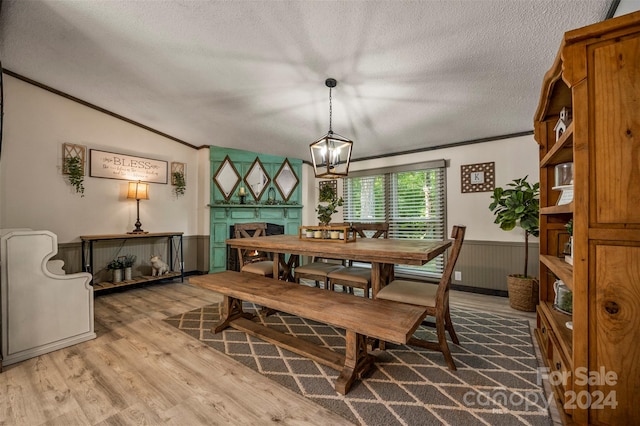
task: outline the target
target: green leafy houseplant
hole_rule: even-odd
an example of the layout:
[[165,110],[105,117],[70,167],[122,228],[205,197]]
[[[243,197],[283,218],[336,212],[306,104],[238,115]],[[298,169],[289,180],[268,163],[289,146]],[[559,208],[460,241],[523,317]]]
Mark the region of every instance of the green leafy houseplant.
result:
[[132,268],[135,263],[137,257],[135,255],[131,254],[126,255],[118,258],[121,260],[124,268],[124,279],[125,281],[133,279],[132,278]]
[[69,182],[74,188],[77,193],[81,194],[81,197],[84,197],[84,185],[83,187],[84,175],[83,166],[81,157],[75,156],[65,158],[64,163],[64,170],[67,174],[67,178]]
[[177,197],[185,194],[186,186],[186,182],[185,177],[183,172],[179,171],[174,171],[172,177],[173,175],[174,192]]
[[126,267],[131,267],[134,265],[137,258],[135,255],[131,254],[128,254],[124,256],[122,260],[123,267],[128,268]]
[[112,283],[118,283],[122,281],[123,272],[124,268],[124,264],[122,258],[114,259],[107,264],[106,269],[112,271]]
[[114,259],[108,263],[106,267],[107,270],[112,270],[123,269],[124,267],[123,261],[119,259]]
[[528,175],[520,179],[514,179],[511,183],[507,184],[507,189],[496,187],[492,195],[493,202],[490,204],[489,208],[496,216],[494,223],[498,224],[502,230],[509,231],[513,229],[517,226],[521,227],[525,232],[525,258],[523,278],[528,278],[528,271],[529,235],[539,237],[539,183],[531,184],[527,181]]
[[343,206],[343,197],[338,198],[336,192],[333,187],[329,185],[326,185],[321,188],[319,196],[319,201],[328,203],[326,205],[318,204],[316,211],[318,213],[317,217],[321,225],[328,225],[331,221],[332,215],[337,212],[337,207]]

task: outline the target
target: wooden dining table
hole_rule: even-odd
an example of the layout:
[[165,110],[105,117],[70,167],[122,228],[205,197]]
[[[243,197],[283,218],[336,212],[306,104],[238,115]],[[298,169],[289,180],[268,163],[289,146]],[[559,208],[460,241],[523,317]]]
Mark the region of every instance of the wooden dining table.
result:
[[[371,262],[372,276],[372,295],[374,299],[378,292],[389,280],[393,279],[393,268],[394,264],[422,266],[446,251],[452,241],[433,241],[418,239],[385,239],[357,238],[354,242],[318,241],[308,238],[301,238],[297,235],[272,235],[248,238],[227,239],[226,243],[233,248],[252,249],[273,253],[274,257],[274,277],[280,277],[280,269],[289,274],[294,259],[300,256],[313,256],[367,262]],[[289,261],[285,261],[285,254],[293,255]]]

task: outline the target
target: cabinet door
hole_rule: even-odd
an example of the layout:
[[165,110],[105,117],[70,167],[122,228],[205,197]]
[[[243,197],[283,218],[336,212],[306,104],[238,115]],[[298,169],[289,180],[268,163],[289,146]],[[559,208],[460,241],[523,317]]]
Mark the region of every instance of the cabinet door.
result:
[[[599,371],[600,384],[589,387],[589,392],[592,397],[592,404],[598,402],[596,398],[614,398],[617,402],[617,409],[607,404],[600,408],[592,405],[591,422],[595,418],[603,424],[640,424],[640,405],[637,400],[640,391],[640,245],[594,245],[595,259],[595,296],[590,308],[590,322],[595,329],[595,338],[590,341],[590,354],[589,371]],[[602,383],[602,371],[616,373],[615,384]],[[605,399],[599,402],[607,403]]]
[[590,111],[590,120],[593,124],[593,136],[590,142],[594,147],[592,158],[594,166],[590,172],[595,181],[595,199],[591,200],[592,216],[598,224],[633,224],[640,225],[640,165],[640,86],[638,82],[640,78],[640,36],[636,34],[618,41],[614,40],[597,44],[593,47],[589,67],[594,72],[589,73],[590,91],[593,95]]

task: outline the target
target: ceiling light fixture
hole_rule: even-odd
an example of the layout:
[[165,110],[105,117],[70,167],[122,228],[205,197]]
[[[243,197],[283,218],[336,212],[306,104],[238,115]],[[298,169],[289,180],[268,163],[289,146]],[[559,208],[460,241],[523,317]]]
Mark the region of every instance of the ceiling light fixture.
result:
[[340,178],[347,177],[351,156],[353,141],[337,134],[332,131],[332,94],[331,89],[337,86],[337,82],[334,78],[329,78],[325,81],[325,85],[329,88],[329,130],[327,134],[318,140],[310,144],[310,150],[316,178]]

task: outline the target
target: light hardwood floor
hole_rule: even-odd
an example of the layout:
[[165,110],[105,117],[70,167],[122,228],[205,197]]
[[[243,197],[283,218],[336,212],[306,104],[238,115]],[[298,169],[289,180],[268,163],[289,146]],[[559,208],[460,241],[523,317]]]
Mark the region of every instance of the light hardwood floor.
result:
[[[43,425],[162,424],[194,425],[205,424],[256,424],[279,423],[304,425],[351,424],[343,418],[276,384],[250,369],[191,338],[162,321],[167,317],[220,301],[219,295],[185,283],[170,283],[153,285],[95,297],[95,324],[97,339],[6,367],[0,377],[0,425]],[[451,298],[456,307],[497,312],[525,318],[535,324],[535,314],[511,310],[505,298],[454,292]]]

